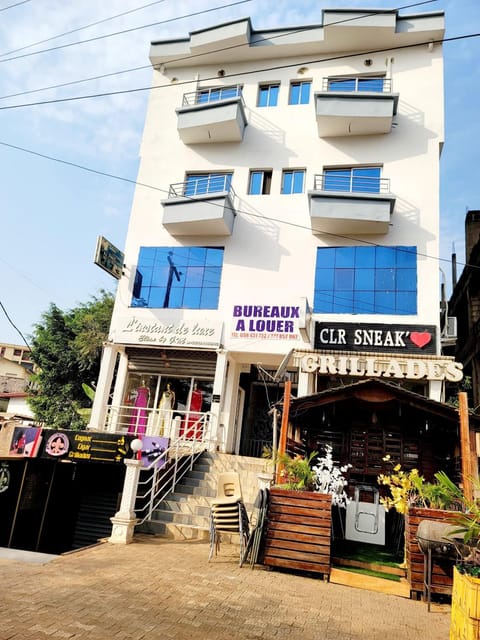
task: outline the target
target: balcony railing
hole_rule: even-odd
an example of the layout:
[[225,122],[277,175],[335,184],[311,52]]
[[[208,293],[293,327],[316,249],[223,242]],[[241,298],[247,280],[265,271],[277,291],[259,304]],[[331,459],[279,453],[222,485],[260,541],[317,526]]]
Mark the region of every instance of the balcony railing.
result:
[[322,91],[337,92],[349,92],[347,93],[362,92],[391,93],[392,89],[392,82],[390,78],[366,77],[325,77],[322,82]]
[[314,191],[327,191],[349,193],[390,193],[390,180],[386,178],[359,176],[353,174],[345,175],[331,175],[327,173],[314,175]]
[[174,410],[167,411],[159,409],[134,407],[130,405],[109,405],[107,408],[105,430],[117,433],[127,433],[140,436],[146,435],[167,437],[173,439],[181,438],[188,440],[203,441],[207,435],[210,437],[210,426],[211,416],[210,412],[198,412]]
[[182,107],[211,103],[239,97],[243,103],[242,90],[242,85],[231,85],[233,86],[217,87],[197,90],[197,91],[187,93],[183,95]]
[[235,194],[231,185],[232,174],[225,174],[223,175],[212,175],[198,176],[191,178],[184,182],[180,183],[171,184],[169,188],[168,199],[177,198],[186,198],[211,194],[227,192],[234,198]]

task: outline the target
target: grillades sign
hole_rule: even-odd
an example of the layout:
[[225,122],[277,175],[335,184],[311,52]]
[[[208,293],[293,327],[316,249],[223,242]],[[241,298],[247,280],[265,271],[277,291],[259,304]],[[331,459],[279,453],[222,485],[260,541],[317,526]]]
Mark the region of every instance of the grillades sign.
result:
[[347,323],[324,323],[316,322],[315,327],[315,334],[314,345],[315,349],[361,352],[374,352],[412,354],[423,354],[436,355],[436,327],[432,325],[423,326],[413,325],[399,325]]

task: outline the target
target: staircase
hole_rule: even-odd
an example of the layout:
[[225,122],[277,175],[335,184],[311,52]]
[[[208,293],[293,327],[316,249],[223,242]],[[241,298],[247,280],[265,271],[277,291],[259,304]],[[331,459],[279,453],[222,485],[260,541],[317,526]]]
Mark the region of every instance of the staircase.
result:
[[257,474],[262,472],[264,468],[264,461],[258,458],[218,453],[205,452],[198,459],[190,472],[185,475],[174,491],[161,503],[159,508],[155,511],[152,519],[141,526],[140,531],[147,532],[172,539],[209,539],[209,517],[211,500],[216,496],[218,475],[226,471],[239,472],[244,504],[250,516],[259,488]]

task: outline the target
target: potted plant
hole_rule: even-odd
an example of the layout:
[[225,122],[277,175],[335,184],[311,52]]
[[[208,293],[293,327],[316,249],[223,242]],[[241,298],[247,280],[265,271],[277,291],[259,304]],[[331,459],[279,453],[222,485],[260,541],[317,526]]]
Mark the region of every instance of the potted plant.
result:
[[327,448],[325,457],[318,459],[316,465],[312,464],[318,455],[315,451],[307,457],[282,455],[278,456],[281,483],[271,488],[265,546],[264,563],[268,566],[292,569],[323,574],[324,578],[328,578],[330,571],[330,549],[332,516],[331,511],[333,499],[340,502],[347,499],[344,493],[345,480],[342,475],[342,469],[335,466],[331,457],[331,448]]

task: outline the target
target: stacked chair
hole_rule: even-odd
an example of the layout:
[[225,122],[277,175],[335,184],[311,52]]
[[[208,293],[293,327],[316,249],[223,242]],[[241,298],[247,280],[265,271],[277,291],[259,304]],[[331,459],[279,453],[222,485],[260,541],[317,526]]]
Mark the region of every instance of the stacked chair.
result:
[[239,474],[235,472],[221,473],[218,479],[217,496],[212,500],[210,515],[210,543],[209,562],[214,554],[217,554],[220,548],[221,534],[238,534],[240,547],[240,567],[242,565],[246,544],[249,536],[249,519],[243,501]]

